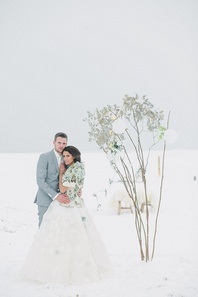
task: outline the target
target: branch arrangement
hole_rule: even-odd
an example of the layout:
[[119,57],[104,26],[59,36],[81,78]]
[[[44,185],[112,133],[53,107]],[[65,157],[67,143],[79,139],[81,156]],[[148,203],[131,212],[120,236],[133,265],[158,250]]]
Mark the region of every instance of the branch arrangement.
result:
[[[87,121],[90,129],[89,134],[89,141],[95,141],[99,147],[108,157],[112,166],[117,174],[133,204],[134,210],[134,222],[139,245],[141,260],[149,261],[154,257],[158,218],[161,203],[164,173],[164,165],[165,159],[166,141],[164,140],[162,164],[162,173],[159,192],[159,197],[156,217],[155,221],[152,252],[152,256],[150,258],[150,225],[149,206],[148,191],[147,170],[150,154],[153,147],[163,140],[164,134],[168,127],[168,122],[166,128],[161,125],[164,119],[164,115],[163,111],[157,111],[151,103],[145,96],[141,97],[137,95],[133,97],[126,95],[125,96],[121,107],[116,105],[111,106],[109,105],[100,110],[97,109],[92,113],[88,111],[88,115],[85,121]],[[137,182],[141,182],[145,199],[145,214],[142,213],[138,197]]]

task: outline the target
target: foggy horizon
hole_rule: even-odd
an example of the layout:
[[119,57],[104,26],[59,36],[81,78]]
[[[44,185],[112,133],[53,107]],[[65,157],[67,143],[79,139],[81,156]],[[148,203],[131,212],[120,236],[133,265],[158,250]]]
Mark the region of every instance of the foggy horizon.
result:
[[197,93],[198,61],[197,57],[198,47],[197,35],[198,27],[198,20],[197,15],[198,3],[193,0],[185,1],[173,0],[164,1],[128,0],[66,1],[62,0],[24,1],[0,0],[0,79],[1,83],[0,92],[0,132],[1,140],[0,153],[12,153],[44,152],[53,148],[53,139],[55,134],[60,131],[65,132],[69,138],[68,144],[76,146],[82,151],[99,150],[98,146],[93,142],[89,142],[88,124],[82,120],[87,117],[87,111],[93,112],[96,108],[100,109],[108,105],[116,104],[120,106],[125,95],[133,96],[137,94],[141,97],[145,95],[156,109],[163,110],[165,115],[165,123],[169,111],[171,112],[170,123],[170,128],[175,130],[178,137],[176,142],[167,145],[167,149],[182,149],[194,150],[198,149],[198,138],[194,132],[198,126],[198,119],[197,114],[198,106]]

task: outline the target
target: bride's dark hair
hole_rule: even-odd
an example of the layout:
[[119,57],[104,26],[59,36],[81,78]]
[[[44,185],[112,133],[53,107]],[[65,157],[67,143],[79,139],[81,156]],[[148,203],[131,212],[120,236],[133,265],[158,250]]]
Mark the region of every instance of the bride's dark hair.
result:
[[81,154],[80,152],[76,147],[72,146],[68,146],[64,148],[62,152],[63,153],[65,151],[69,152],[74,158],[74,162],[81,162]]

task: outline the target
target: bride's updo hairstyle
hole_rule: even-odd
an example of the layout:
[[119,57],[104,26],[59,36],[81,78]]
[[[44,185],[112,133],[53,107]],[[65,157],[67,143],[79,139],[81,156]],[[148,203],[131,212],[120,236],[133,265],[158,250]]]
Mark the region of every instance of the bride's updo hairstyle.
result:
[[64,148],[62,152],[63,153],[65,151],[70,153],[74,158],[74,163],[78,161],[79,162],[81,162],[81,154],[80,152],[76,147],[72,146],[68,146]]

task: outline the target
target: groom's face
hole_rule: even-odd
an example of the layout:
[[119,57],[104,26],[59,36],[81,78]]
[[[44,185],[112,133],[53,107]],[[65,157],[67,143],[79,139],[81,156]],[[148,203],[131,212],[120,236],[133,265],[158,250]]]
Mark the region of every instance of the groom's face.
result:
[[53,141],[55,151],[59,154],[62,154],[63,149],[67,146],[67,139],[65,138],[59,137],[58,136],[54,142]]

